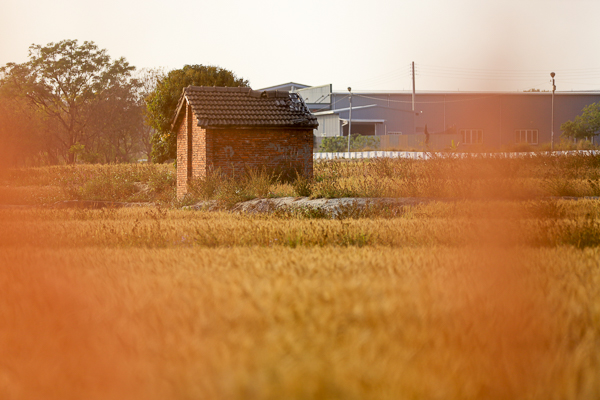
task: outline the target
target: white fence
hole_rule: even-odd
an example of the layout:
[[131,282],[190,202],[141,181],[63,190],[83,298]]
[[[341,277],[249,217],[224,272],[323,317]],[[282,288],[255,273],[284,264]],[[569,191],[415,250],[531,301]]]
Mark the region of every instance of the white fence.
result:
[[398,151],[367,151],[361,152],[313,153],[313,160],[317,161],[322,160],[347,159],[361,159],[384,158],[426,159],[437,158],[461,158],[476,157],[489,158],[504,157],[508,158],[544,156],[552,155],[556,156],[581,154],[582,155],[600,155],[600,150],[573,150],[571,151],[539,152],[510,152],[488,153],[467,153],[445,152],[420,152]]

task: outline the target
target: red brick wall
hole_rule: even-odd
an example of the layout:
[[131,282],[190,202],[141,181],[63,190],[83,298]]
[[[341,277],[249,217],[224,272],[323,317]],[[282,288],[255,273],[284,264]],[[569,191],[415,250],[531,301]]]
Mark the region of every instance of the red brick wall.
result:
[[[289,129],[211,129],[207,130],[197,126],[197,119],[188,106],[177,128],[177,197],[181,199],[187,192],[188,176],[195,178],[205,176],[208,170],[217,168],[228,174],[237,174],[242,173],[249,168],[261,168],[265,167],[270,170],[292,166],[300,166],[306,176],[313,176],[313,136],[312,129],[299,130]],[[190,125],[192,132],[192,150],[191,171],[188,170],[188,131]],[[191,125],[188,124],[188,118],[192,118]]]
[[225,173],[232,174],[240,173],[249,168],[260,168],[265,167],[271,170],[292,166],[301,166],[305,176],[313,176],[313,136],[312,129],[305,130],[285,129],[210,129],[207,133],[208,144],[207,155],[209,168],[218,168]]
[[206,175],[206,153],[207,155],[206,146],[206,130],[197,125],[197,119],[195,115],[192,115],[192,129],[193,133],[192,150],[192,170],[191,177],[196,178],[201,177]]
[[[188,105],[177,127],[177,197],[181,199],[187,192],[188,177],[195,178],[206,175],[206,130],[197,126],[197,121],[196,117]],[[189,163],[189,154],[188,141],[190,129],[191,129],[191,163]],[[191,165],[191,170],[188,169]]]
[[176,189],[178,198],[182,197],[187,191],[188,161],[187,131],[186,113],[183,113],[183,115],[176,130],[177,136],[177,187]]

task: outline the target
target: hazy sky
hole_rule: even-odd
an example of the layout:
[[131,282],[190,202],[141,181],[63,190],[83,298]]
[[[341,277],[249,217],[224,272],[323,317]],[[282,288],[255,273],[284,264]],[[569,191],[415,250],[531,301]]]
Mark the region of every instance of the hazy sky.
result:
[[142,1],[120,0],[89,1],[83,0],[2,0],[0,7],[0,64],[26,61],[29,45],[73,39],[93,41],[115,58],[122,56],[138,68],[180,68],[185,64],[213,64],[232,70],[249,81],[254,89],[293,81],[309,85],[333,84],[335,90],[395,90],[411,89],[410,62],[416,62],[416,90],[495,90],[510,91],[534,88],[545,90],[551,89],[549,72],[556,72],[557,90],[600,90],[599,0],[311,0],[299,1],[277,0],[202,0]]

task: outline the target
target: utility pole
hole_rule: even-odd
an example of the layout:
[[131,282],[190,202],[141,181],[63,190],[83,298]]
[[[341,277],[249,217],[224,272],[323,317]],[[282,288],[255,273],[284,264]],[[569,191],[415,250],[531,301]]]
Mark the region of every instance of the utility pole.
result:
[[415,109],[415,71],[414,60],[412,63],[412,105],[412,110],[414,113]]
[[413,126],[413,133],[416,133],[416,129],[415,110],[415,65],[414,60],[411,65],[412,67],[412,96]]
[[351,135],[352,115],[352,96],[351,87],[348,87],[348,90],[350,94],[349,97],[349,120],[348,139],[348,153],[350,153],[350,143]]
[[554,149],[554,96],[556,88],[555,81],[554,76],[555,78],[555,74],[556,73],[552,72],[550,74],[552,78],[552,103],[551,108],[552,106],[551,117],[551,150],[553,153]]

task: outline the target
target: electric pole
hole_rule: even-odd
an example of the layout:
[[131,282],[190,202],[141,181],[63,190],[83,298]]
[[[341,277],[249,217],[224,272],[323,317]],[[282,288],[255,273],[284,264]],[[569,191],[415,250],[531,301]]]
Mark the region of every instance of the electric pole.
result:
[[412,110],[414,113],[415,109],[415,71],[414,60],[412,63],[412,105]]
[[554,96],[556,88],[555,83],[555,74],[556,73],[552,72],[550,74],[552,78],[552,101],[551,105],[552,109],[551,114],[551,152],[555,151],[554,150]]
[[415,65],[414,60],[411,65],[412,67],[412,96],[413,126],[413,133],[417,134],[416,133],[416,129],[415,108]]
[[[349,120],[348,139],[348,153],[350,153],[350,143],[351,135],[352,115],[352,96],[351,87],[348,87],[348,90],[350,94],[349,97]],[[349,154],[348,157],[350,156]]]

